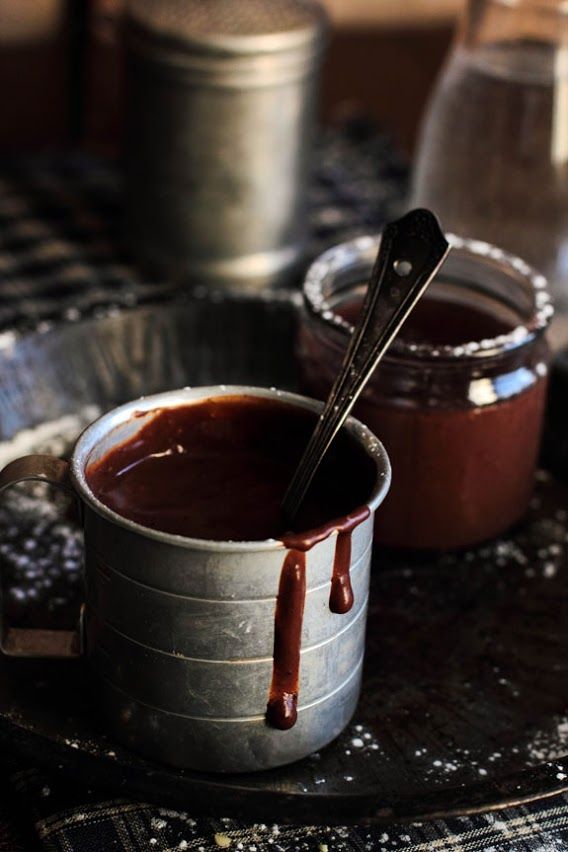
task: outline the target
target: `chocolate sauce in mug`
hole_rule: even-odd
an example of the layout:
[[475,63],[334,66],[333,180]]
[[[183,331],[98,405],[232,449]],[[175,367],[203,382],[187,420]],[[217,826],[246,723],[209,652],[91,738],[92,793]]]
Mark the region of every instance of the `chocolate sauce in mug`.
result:
[[282,498],[315,424],[316,415],[305,409],[278,401],[249,396],[225,396],[156,411],[148,422],[133,437],[87,467],[86,476],[90,488],[100,501],[122,516],[151,529],[196,538],[223,541],[260,541],[272,538],[282,540],[288,551],[282,568],[276,607],[273,674],[266,719],[273,726],[284,730],[294,726],[299,685],[301,633],[306,589],[305,554],[316,544],[338,531],[329,602],[331,612],[346,613],[353,607],[353,594],[349,575],[352,531],[371,514],[367,504],[375,483],[375,466],[358,442],[345,431],[338,436],[319,471],[293,529],[288,529],[279,512]]

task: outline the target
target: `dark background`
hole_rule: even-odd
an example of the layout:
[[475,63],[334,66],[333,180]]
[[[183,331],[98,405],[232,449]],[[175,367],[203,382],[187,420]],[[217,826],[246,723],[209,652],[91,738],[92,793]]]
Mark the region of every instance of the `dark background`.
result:
[[[92,151],[112,155],[119,149],[123,93],[122,89],[119,23],[123,0],[0,0],[0,152],[17,152],[79,144]],[[325,65],[322,96],[322,119],[335,122],[354,112],[369,115],[390,133],[406,154],[411,155],[423,106],[449,46],[461,0],[323,0],[333,19],[334,35]]]

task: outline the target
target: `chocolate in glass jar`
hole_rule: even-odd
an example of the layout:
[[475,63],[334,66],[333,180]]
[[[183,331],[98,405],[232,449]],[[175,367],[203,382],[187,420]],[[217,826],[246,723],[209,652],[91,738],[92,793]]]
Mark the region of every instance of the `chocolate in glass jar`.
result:
[[[467,547],[498,535],[520,520],[529,504],[539,450],[547,388],[548,349],[544,333],[553,313],[545,279],[521,261],[485,243],[450,237],[453,249],[441,272],[405,325],[358,402],[354,412],[384,442],[393,464],[392,490],[377,515],[376,539],[389,546],[419,549],[451,549]],[[305,386],[313,396],[325,398],[337,373],[364,294],[378,240],[365,237],[326,252],[309,270],[304,290],[306,309],[298,346]]]

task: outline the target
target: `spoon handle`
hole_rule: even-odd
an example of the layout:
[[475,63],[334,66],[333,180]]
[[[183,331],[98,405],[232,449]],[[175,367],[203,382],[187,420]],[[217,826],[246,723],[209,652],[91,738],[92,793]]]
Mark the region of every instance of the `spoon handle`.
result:
[[318,468],[331,443],[343,424],[364,387],[404,322],[440,268],[450,249],[434,214],[424,209],[417,209],[410,212],[399,220],[387,225],[383,231],[379,252],[370,279],[364,304],[341,368],[322,413],[284,498],[282,508],[286,521],[293,522]]

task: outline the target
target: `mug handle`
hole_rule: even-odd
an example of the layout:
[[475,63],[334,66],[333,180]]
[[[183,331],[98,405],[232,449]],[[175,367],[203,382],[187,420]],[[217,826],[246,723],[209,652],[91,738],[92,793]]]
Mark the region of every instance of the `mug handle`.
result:
[[[62,659],[77,658],[82,655],[82,628],[83,606],[80,614],[78,627],[74,630],[54,630],[14,628],[4,623],[1,590],[0,586],[0,653],[10,657],[33,658],[51,658]],[[0,492],[17,483],[29,480],[47,482],[77,499],[70,477],[69,463],[51,455],[26,455],[10,463],[0,471]]]

